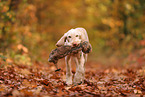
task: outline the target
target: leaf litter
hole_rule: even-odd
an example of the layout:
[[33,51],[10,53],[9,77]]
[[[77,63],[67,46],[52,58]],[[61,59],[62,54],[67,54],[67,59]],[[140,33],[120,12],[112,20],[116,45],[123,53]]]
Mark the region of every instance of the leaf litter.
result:
[[46,66],[41,64],[35,63],[34,62],[33,66],[29,66],[11,65],[4,68],[0,68],[0,96],[3,97],[21,97],[19,96],[26,97],[31,97],[35,96],[37,97],[42,96],[40,97],[55,96],[98,96],[96,97],[105,96],[141,96],[145,95],[145,70],[144,68],[136,69],[137,68],[131,69],[116,69],[112,68],[108,69],[95,71],[90,69],[86,70],[84,83],[79,85],[73,85],[67,86],[65,80],[65,75],[66,71],[62,69],[62,70],[55,72],[54,67],[53,65],[48,65]]

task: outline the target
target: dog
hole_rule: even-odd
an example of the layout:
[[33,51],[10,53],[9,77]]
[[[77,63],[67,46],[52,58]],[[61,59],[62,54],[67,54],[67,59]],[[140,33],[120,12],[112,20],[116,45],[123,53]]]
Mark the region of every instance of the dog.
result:
[[[72,54],[68,55],[65,57],[66,69],[66,83],[67,85],[76,84],[74,85],[80,84],[84,82],[85,74],[85,66],[87,59],[88,55],[84,53],[81,51],[80,51],[76,54]],[[87,32],[84,28],[74,28],[76,29],[71,29],[67,32],[60,38],[56,44],[57,48],[58,47],[65,45],[68,45],[74,47],[76,46],[83,41],[85,41],[89,42],[89,40]],[[72,82],[72,77],[73,75],[71,69],[71,60],[74,59],[76,66],[76,73],[75,73],[73,81]]]

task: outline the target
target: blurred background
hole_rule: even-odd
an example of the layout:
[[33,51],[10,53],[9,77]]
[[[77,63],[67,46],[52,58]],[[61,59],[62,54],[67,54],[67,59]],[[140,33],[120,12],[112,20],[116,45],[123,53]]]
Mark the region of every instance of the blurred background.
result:
[[63,34],[72,28],[80,27],[84,27],[87,31],[93,48],[93,52],[89,54],[88,62],[94,64],[101,64],[108,65],[112,64],[117,65],[121,65],[125,66],[129,64],[141,65],[145,64],[145,0],[0,0],[0,58],[4,60],[7,57],[9,61],[13,61],[17,64],[26,64],[30,65],[34,62],[41,62],[47,63],[47,60],[52,49],[56,48],[55,44]]

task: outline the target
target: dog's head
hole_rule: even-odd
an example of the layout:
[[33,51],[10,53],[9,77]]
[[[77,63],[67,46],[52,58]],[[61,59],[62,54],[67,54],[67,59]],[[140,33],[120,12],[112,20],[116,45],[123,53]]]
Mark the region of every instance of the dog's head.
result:
[[57,47],[64,45],[69,45],[73,47],[73,46],[77,46],[81,41],[88,41],[88,37],[85,29],[83,28],[75,28],[77,29],[72,29],[65,33],[61,38],[56,44],[56,46],[59,46]]

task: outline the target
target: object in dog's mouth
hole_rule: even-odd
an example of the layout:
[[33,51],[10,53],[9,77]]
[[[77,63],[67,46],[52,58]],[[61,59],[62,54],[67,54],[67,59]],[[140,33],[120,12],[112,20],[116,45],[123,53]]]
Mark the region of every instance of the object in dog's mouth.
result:
[[90,43],[86,41],[81,42],[79,45],[75,46],[77,47],[72,47],[68,45],[65,45],[57,48],[51,51],[51,53],[50,53],[48,61],[51,62],[53,62],[55,65],[57,69],[57,70],[54,71],[58,71],[61,70],[57,68],[57,63],[59,59],[63,58],[68,55],[71,54],[76,54],[80,51],[82,50],[84,53],[90,53],[92,51],[92,47]]
[[60,71],[62,69],[58,68],[57,63],[55,65],[56,69],[55,72]]

